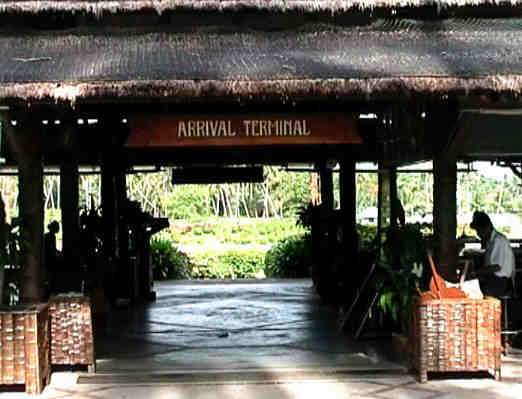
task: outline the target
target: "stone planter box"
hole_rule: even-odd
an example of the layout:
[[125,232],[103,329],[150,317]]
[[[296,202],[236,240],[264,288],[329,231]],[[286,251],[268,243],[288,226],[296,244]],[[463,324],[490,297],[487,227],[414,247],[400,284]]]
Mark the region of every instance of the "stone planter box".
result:
[[21,305],[10,307],[0,307],[0,385],[14,385],[25,384],[26,393],[38,394],[42,392],[50,377],[49,348],[50,339],[48,317],[48,304],[38,304],[34,305]]

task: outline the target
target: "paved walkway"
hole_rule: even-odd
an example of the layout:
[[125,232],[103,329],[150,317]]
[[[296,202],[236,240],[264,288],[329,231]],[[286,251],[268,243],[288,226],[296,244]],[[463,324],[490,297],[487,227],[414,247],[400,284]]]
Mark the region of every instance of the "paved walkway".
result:
[[402,366],[390,361],[385,352],[380,357],[373,342],[356,342],[344,333],[338,331],[338,315],[334,309],[321,303],[315,293],[310,279],[285,281],[197,283],[161,283],[156,286],[158,299],[155,303],[132,309],[115,312],[108,326],[107,334],[99,340],[97,346],[98,372],[105,373],[139,371],[228,370],[267,370],[291,368],[308,369],[327,367],[358,369],[396,369]]
[[[441,380],[429,381],[425,384],[419,384],[409,375],[396,376],[376,375],[359,375],[323,378],[319,379],[285,380],[277,379],[258,381],[243,381],[239,376],[236,380],[222,381],[210,379],[206,381],[183,383],[156,382],[152,383],[138,379],[134,382],[106,384],[79,384],[78,380],[82,373],[53,373],[51,382],[40,397],[54,399],[76,398],[81,399],[137,399],[148,398],[152,399],[175,398],[205,399],[212,398],[287,399],[337,399],[341,398],[352,399],[430,399],[444,398],[503,399],[520,399],[522,391],[521,374],[518,375],[517,381],[511,379],[501,382],[497,382],[490,378]],[[27,399],[32,396],[23,393],[0,393],[1,399]]]
[[[89,399],[120,398],[186,398],[197,399],[223,397],[230,398],[322,398],[378,398],[382,399],[399,398],[509,398],[522,398],[522,355],[503,358],[502,383],[487,378],[431,380],[426,384],[418,384],[391,349],[389,341],[373,340],[354,341],[337,329],[338,315],[329,307],[322,305],[314,293],[309,279],[274,282],[162,283],[157,285],[158,300],[152,304],[114,311],[104,335],[96,338],[97,358],[97,373],[90,375],[85,372],[54,372],[51,381],[40,397],[52,399],[72,398]],[[8,399],[29,397],[24,393],[3,393],[0,397]]]

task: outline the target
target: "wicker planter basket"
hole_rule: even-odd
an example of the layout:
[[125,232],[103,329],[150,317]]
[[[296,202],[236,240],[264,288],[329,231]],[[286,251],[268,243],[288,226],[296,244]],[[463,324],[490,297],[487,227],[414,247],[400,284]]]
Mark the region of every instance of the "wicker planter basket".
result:
[[38,304],[36,305],[22,305],[11,307],[0,308],[0,384],[5,385],[25,384],[26,393],[38,394],[42,392],[50,377],[49,349],[48,304]]
[[50,359],[52,365],[88,365],[88,372],[95,372],[95,357],[92,324],[90,298],[83,296],[55,296],[50,299],[49,304],[49,312],[51,335],[51,342]]
[[486,371],[493,375],[496,380],[500,379],[501,345],[500,331],[501,327],[501,305],[498,299],[489,297],[481,300],[463,298],[453,299],[427,300],[416,299],[413,306],[413,321],[410,336],[412,343],[411,366],[418,374],[419,382],[427,382],[427,372],[471,372]]

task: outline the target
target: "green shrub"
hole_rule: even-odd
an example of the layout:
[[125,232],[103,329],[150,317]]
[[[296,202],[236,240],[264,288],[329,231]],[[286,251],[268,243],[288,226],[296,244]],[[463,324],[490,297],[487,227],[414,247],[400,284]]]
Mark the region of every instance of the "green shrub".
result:
[[392,320],[395,325],[393,327],[400,332],[407,335],[410,321],[413,299],[418,296],[418,292],[421,281],[421,278],[411,270],[405,269],[400,270],[388,270],[388,278],[382,287],[378,304],[381,310],[386,314],[390,315]]
[[193,256],[195,264],[192,269],[192,278],[199,279],[244,279],[263,278],[264,258],[263,252],[250,250],[243,250],[241,251],[232,251],[220,252],[212,251],[199,253]]
[[423,226],[419,224],[408,224],[394,229],[389,227],[386,231],[386,239],[383,245],[384,262],[392,265],[396,268],[403,268],[410,269],[416,263],[422,264],[426,259],[426,249],[431,239],[430,236],[423,234],[422,230]]
[[431,277],[427,263],[427,250],[430,246],[431,236],[422,233],[423,226],[419,224],[407,224],[399,228],[386,230],[386,240],[383,246],[384,259],[388,264],[387,271],[389,276],[383,282],[378,304],[384,313],[390,315],[396,329],[403,333],[408,334],[409,320],[413,298],[417,297],[419,290],[425,291],[428,287],[428,282]]
[[192,266],[193,266],[189,256],[175,248],[170,240],[164,239],[153,239],[151,242],[151,247],[152,261],[155,266],[153,273],[154,280],[186,279],[191,277]]
[[193,222],[174,220],[170,220],[171,224],[170,232],[173,241],[182,245],[207,242],[210,238],[224,244],[247,244],[251,243],[262,244],[274,244],[288,236],[302,233],[306,230],[301,226],[296,226],[296,218],[290,218],[213,218],[211,217],[197,222]]
[[310,276],[310,268],[312,259],[311,248],[311,238],[310,234],[300,234],[287,237],[272,247],[265,255],[265,272],[267,277],[280,278],[302,278]]
[[0,281],[3,285],[0,289],[0,305],[4,304],[15,305],[19,303],[23,278],[22,257],[23,247],[27,248],[27,242],[22,239],[20,227],[22,223],[20,218],[13,218],[11,225],[5,222],[5,214],[1,197],[0,198],[0,266],[3,277]]
[[365,249],[370,250],[375,249],[376,244],[377,244],[376,240],[377,234],[377,225],[365,225],[357,224],[356,228],[359,238],[359,245],[361,249]]

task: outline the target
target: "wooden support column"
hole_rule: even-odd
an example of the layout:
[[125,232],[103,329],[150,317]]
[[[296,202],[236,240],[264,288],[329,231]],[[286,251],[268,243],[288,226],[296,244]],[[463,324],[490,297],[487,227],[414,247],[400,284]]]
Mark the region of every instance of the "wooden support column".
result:
[[103,235],[103,254],[109,259],[114,259],[119,257],[119,252],[117,244],[119,235],[118,227],[119,227],[117,211],[116,196],[116,167],[108,154],[106,155],[101,166],[101,203],[102,213]]
[[389,169],[389,198],[390,204],[389,208],[390,216],[390,226],[395,229],[398,227],[398,223],[397,223],[399,211],[399,207],[398,205],[399,201],[397,187],[397,175],[396,168],[394,167]]
[[129,221],[125,219],[126,213],[127,198],[126,187],[126,174],[123,162],[119,162],[117,170],[115,174],[115,194],[116,210],[118,217],[118,240],[117,242],[120,259],[128,261],[129,257],[129,240],[128,225]]
[[337,229],[338,225],[334,219],[334,215],[333,211],[334,205],[333,178],[333,174],[332,170],[326,166],[326,162],[322,162],[320,168],[320,181],[321,197],[322,211],[324,220],[327,224],[328,236],[328,247],[331,251],[337,244]]
[[457,221],[456,217],[457,207],[457,200],[456,196],[457,184],[457,170],[455,157],[450,154],[442,154],[434,158],[433,162],[434,178],[434,204],[433,213],[435,242],[437,243],[436,254],[437,263],[440,274],[447,279],[454,280],[456,279],[455,267],[457,259],[456,243],[457,227]]
[[434,250],[436,265],[441,275],[447,280],[456,281],[456,272],[457,252],[456,247],[457,225],[457,200],[456,196],[457,186],[457,167],[456,162],[457,158],[455,153],[456,147],[451,145],[453,134],[457,129],[459,110],[458,104],[450,102],[445,104],[431,104],[426,113],[426,123],[429,128],[427,132],[432,141],[433,165],[433,208]]
[[73,161],[69,161],[62,164],[60,168],[60,192],[62,220],[62,250],[65,266],[68,268],[78,268],[80,260],[78,248],[80,244],[79,239],[79,180],[78,165]]
[[326,167],[327,166],[323,163],[320,168],[320,180],[321,198],[321,202],[324,206],[324,208],[328,210],[332,210],[334,205],[333,184],[333,177],[332,170]]
[[377,231],[379,250],[379,257],[383,256],[382,250],[385,239],[385,231],[390,227],[391,219],[391,177],[390,170],[382,168],[379,164],[378,181],[378,216]]
[[125,202],[122,198],[125,194],[125,177],[126,161],[123,156],[122,148],[128,133],[121,123],[121,119],[116,115],[105,115],[100,118],[102,122],[101,129],[106,132],[103,143],[104,150],[101,161],[101,197],[103,240],[102,252],[109,266],[110,276],[101,278],[100,281],[107,277],[111,289],[103,294],[107,297],[115,299],[120,298],[128,298],[129,285],[128,280],[128,248],[127,227],[122,208]]
[[358,239],[356,231],[356,184],[355,161],[346,157],[342,161],[340,167],[340,195],[341,209],[343,217],[343,239],[349,259],[354,259],[353,257],[358,253]]
[[106,157],[101,169],[102,212],[104,236],[103,252],[106,257],[117,261],[118,273],[121,279],[120,286],[114,288],[118,297],[127,297],[134,292],[134,271],[129,263],[129,238],[127,230],[127,225],[128,221],[124,219],[124,209],[127,200],[126,191],[126,179],[124,162],[114,155]]
[[106,139],[103,143],[105,151],[102,155],[101,170],[101,200],[104,236],[103,251],[104,255],[108,258],[117,259],[121,259],[122,255],[120,252],[121,234],[121,210],[122,202],[121,198],[126,189],[125,186],[125,175],[126,161],[122,156],[122,149],[128,135],[128,129],[122,126],[120,118],[116,115],[106,115],[102,118],[104,125],[104,129],[107,132]]
[[10,120],[12,116],[7,110],[0,111],[0,120],[4,129],[11,152],[18,165],[19,191],[19,211],[22,221],[22,238],[26,244],[23,253],[23,269],[21,301],[25,303],[36,303],[42,301],[42,279],[41,272],[44,210],[43,189],[42,131],[38,119],[31,118],[25,113],[20,113],[15,116],[17,123],[16,128],[11,125]]

